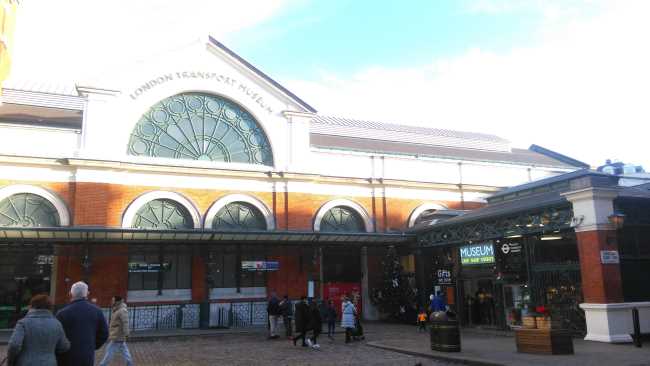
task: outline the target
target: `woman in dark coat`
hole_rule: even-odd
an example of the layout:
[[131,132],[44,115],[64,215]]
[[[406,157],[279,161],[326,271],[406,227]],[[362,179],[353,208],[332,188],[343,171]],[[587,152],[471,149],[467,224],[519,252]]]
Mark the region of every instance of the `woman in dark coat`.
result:
[[310,313],[309,308],[306,301],[306,297],[303,296],[298,304],[296,304],[295,309],[294,318],[295,316],[295,324],[296,336],[292,339],[295,346],[297,341],[299,339],[303,340],[302,341],[302,346],[306,348],[305,336],[309,329],[310,317]]
[[322,321],[321,312],[318,305],[316,301],[312,301],[309,307],[309,328],[312,330],[313,334],[311,338],[311,343],[312,348],[320,348],[317,341],[318,336],[322,333]]
[[17,322],[16,326],[8,344],[8,366],[27,366],[31,365],[48,366],[56,366],[57,362],[55,354],[65,352],[70,348],[70,344],[64,332],[62,325],[53,315],[50,310],[51,304],[48,295],[35,295],[30,302],[30,309],[25,317]]

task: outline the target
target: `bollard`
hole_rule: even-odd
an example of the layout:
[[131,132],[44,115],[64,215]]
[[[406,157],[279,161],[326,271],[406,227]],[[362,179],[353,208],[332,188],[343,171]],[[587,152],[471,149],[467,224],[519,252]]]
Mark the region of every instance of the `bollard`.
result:
[[639,318],[639,312],[637,308],[633,308],[632,310],[633,322],[633,330],[634,328],[633,340],[636,347],[642,347],[641,336]]

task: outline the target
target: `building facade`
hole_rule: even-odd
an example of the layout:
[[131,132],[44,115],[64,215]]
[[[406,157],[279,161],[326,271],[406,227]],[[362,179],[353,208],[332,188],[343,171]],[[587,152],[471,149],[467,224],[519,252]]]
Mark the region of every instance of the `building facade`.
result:
[[[639,310],[640,328],[643,333],[650,331],[650,294],[645,285],[650,275],[648,251],[648,204],[650,200],[650,179],[642,176],[621,176],[584,169],[509,188],[488,197],[486,206],[463,215],[431,224],[420,225],[414,229],[419,235],[418,244],[423,273],[437,274],[442,270],[450,272],[452,280],[440,285],[458,297],[456,307],[464,324],[505,327],[522,326],[522,316],[542,312],[547,313],[565,329],[584,335],[587,340],[606,342],[630,342],[633,331],[632,308]],[[441,282],[435,275],[429,283]]]
[[379,274],[380,257],[388,245],[408,246],[417,237],[404,232],[429,214],[452,215],[484,206],[484,198],[502,188],[575,170],[582,164],[542,148],[515,149],[505,140],[489,134],[461,132],[322,116],[311,106],[211,37],[120,69],[101,73],[101,78],[62,85],[12,80],[5,83],[0,110],[0,213],[2,263],[0,277],[0,300],[6,327],[32,293],[48,291],[58,305],[66,302],[69,285],[81,279],[89,282],[92,298],[101,306],[108,306],[111,296],[121,294],[133,305],[167,305],[186,312],[209,303],[211,326],[220,309],[238,302],[263,302],[273,291],[279,295],[325,297],[352,289],[360,296],[365,318],[378,317],[368,295]]

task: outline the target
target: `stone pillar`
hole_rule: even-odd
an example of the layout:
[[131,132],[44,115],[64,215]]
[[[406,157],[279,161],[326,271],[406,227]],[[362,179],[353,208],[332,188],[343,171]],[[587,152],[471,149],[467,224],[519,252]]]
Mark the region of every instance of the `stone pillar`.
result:
[[615,311],[621,307],[608,305],[623,303],[623,298],[620,267],[619,263],[602,264],[601,257],[601,251],[618,251],[618,246],[616,238],[616,228],[610,223],[608,218],[614,211],[613,201],[619,193],[616,189],[591,187],[563,194],[573,205],[575,229],[581,269],[582,289],[585,303],[580,305],[585,311],[587,326],[587,333],[586,340],[606,342],[631,342],[630,332],[625,321],[626,312]]

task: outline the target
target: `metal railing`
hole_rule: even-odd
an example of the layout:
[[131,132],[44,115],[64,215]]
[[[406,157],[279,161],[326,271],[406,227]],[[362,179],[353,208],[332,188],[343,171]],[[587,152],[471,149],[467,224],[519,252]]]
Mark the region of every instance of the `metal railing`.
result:
[[[129,326],[132,331],[172,329],[192,329],[199,328],[200,304],[157,304],[155,305],[137,305],[128,307],[129,317]],[[112,311],[109,307],[102,309],[107,320],[110,319]]]
[[267,306],[267,302],[231,302],[227,303],[214,303],[210,304],[210,327],[229,328],[260,326],[266,326],[268,321]]
[[[129,315],[129,327],[133,331],[177,329],[196,329],[200,327],[201,318],[207,314],[201,314],[202,308],[209,312],[209,328],[233,328],[266,326],[268,321],[268,315],[266,311],[267,304],[263,301],[255,302],[247,301],[245,302],[211,303],[206,307],[202,307],[200,303],[140,305],[129,305],[128,309]],[[108,321],[112,312],[112,308],[103,308],[104,315]]]

